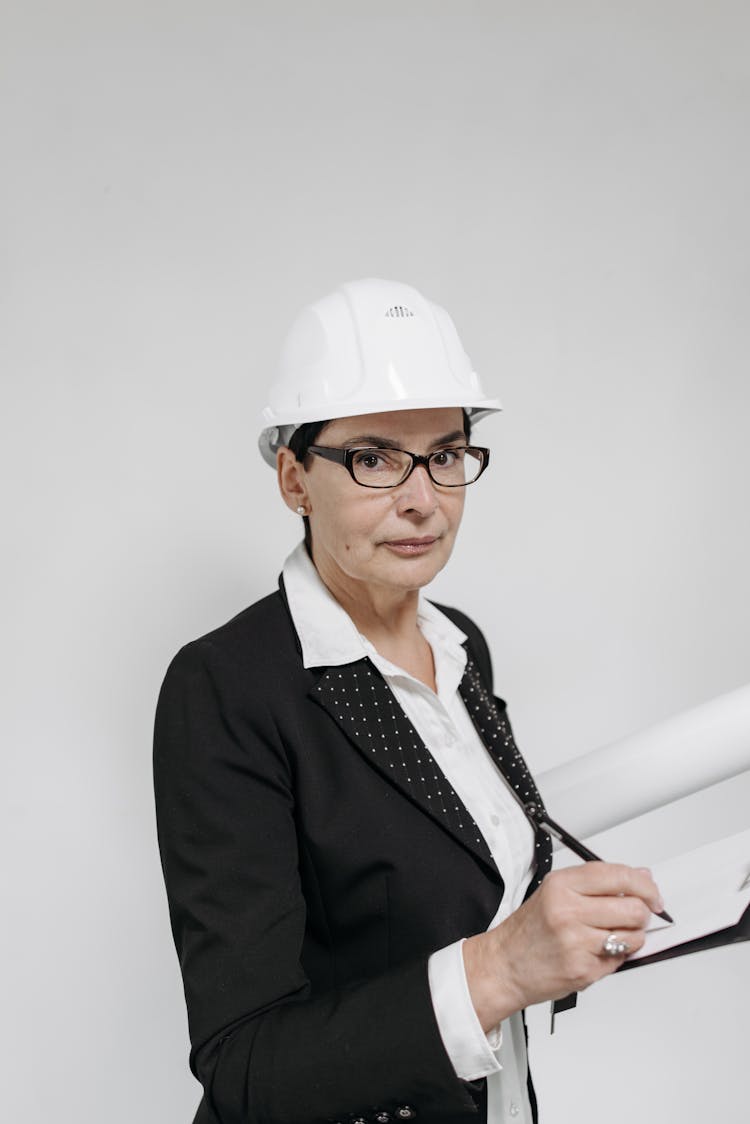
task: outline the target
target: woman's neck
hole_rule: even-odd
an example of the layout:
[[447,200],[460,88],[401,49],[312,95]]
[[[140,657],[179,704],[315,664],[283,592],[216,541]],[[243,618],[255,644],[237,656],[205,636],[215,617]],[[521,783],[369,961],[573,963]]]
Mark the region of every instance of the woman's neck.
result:
[[334,569],[316,563],[319,575],[331,594],[345,610],[358,630],[382,656],[409,673],[435,691],[436,687],[434,665],[431,648],[418,626],[417,618],[420,590],[401,590],[354,580]]

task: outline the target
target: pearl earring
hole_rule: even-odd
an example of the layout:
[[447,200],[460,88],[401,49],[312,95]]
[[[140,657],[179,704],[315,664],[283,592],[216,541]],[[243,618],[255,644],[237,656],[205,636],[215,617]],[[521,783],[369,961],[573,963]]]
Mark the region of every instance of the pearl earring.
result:
[[296,509],[297,514],[304,516],[306,513],[306,509],[303,505],[299,505]]

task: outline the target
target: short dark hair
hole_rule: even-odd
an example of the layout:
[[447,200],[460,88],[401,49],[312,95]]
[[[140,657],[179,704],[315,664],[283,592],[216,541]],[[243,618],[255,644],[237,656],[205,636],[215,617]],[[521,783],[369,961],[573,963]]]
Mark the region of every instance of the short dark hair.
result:
[[[303,463],[308,455],[309,447],[315,444],[318,436],[329,423],[331,419],[306,423],[299,426],[293,433],[288,442],[288,446],[295,456],[298,462]],[[303,516],[305,545],[310,554],[312,545],[309,516]],[[471,435],[471,420],[467,411],[462,409],[463,426],[466,442],[470,441]]]
[[306,423],[299,426],[293,433],[288,442],[288,446],[299,462],[304,462],[310,445],[315,444],[318,436],[324,427],[329,424],[330,419],[321,421]]

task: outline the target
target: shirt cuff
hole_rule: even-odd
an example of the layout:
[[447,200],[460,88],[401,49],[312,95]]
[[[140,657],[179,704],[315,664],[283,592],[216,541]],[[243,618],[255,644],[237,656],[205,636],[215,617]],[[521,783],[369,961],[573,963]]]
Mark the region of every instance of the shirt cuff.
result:
[[428,962],[428,974],[431,997],[436,1019],[443,1044],[459,1078],[468,1081],[476,1080],[500,1071],[502,1067],[497,1056],[502,1043],[502,1023],[485,1034],[474,1009],[468,988],[462,951],[463,939],[432,954]]

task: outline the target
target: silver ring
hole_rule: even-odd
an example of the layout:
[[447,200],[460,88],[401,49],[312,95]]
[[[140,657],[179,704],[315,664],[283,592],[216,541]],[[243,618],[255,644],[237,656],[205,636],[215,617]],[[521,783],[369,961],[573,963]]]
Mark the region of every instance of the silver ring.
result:
[[610,933],[602,944],[602,951],[605,955],[614,957],[626,954],[631,950],[628,943],[622,940],[615,933]]

